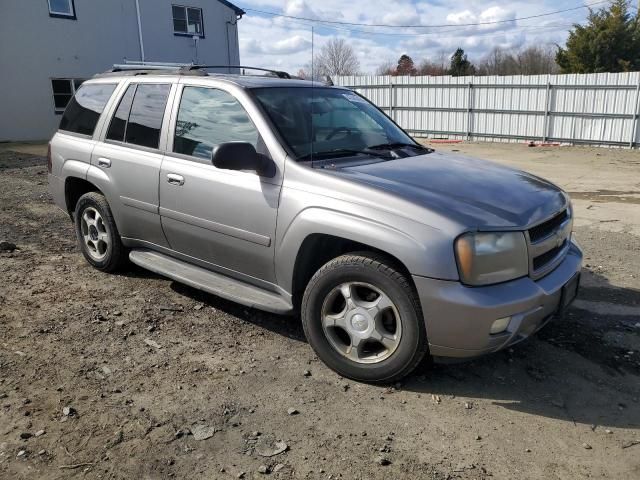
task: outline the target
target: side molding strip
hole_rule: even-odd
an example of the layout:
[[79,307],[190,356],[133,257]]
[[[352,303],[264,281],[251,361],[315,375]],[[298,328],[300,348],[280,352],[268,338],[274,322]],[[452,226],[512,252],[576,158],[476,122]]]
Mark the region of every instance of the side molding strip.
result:
[[128,197],[120,196],[120,198],[124,205],[139,209],[145,211],[156,214],[158,214],[158,205],[151,204],[149,203],[134,199]]
[[222,224],[200,218],[183,213],[160,207],[159,210],[161,216],[165,217],[202,228],[218,233],[226,235],[253,243],[267,247],[271,246],[271,238],[263,235]]

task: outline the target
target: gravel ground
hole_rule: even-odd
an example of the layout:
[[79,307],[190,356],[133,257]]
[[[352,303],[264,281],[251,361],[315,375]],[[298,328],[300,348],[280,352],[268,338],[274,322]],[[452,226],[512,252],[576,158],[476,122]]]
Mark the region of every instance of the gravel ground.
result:
[[[0,252],[0,478],[174,478],[443,479],[528,478],[537,479],[640,478],[640,224],[636,199],[640,193],[640,154],[616,154],[615,166],[594,170],[595,161],[608,151],[589,149],[524,150],[524,146],[464,146],[441,147],[501,160],[534,156],[524,165],[536,173],[552,165],[558,182],[576,194],[577,234],[585,250],[584,289],[568,315],[551,323],[536,337],[507,351],[464,364],[423,366],[401,384],[381,388],[345,380],[326,368],[306,344],[298,320],[250,310],[133,267],[121,275],[105,275],[90,268],[78,251],[69,219],[52,205],[47,189],[45,160],[29,150],[6,147],[0,150],[0,238],[18,245],[13,252]],[[580,175],[616,193],[569,183]]]

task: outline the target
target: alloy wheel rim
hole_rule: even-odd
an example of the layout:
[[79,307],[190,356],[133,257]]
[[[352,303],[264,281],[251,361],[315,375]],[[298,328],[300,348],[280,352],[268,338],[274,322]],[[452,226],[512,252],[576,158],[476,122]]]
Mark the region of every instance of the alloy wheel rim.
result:
[[326,297],[321,308],[321,318],[323,330],[330,344],[339,354],[356,363],[365,364],[379,363],[390,357],[398,348],[402,334],[402,323],[396,306],[385,292],[371,284],[360,282],[347,282],[336,286]]
[[83,212],[81,218],[81,230],[82,236],[86,250],[90,257],[97,261],[102,261],[106,256],[111,245],[111,241],[108,229],[101,215],[98,210],[92,207],[88,207]]

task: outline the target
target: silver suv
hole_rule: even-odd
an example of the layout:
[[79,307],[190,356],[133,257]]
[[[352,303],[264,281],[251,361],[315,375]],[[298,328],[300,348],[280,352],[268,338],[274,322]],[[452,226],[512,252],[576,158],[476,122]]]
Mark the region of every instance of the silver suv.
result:
[[577,294],[583,253],[572,238],[573,211],[567,194],[546,180],[488,162],[434,151],[418,144],[376,106],[350,90],[283,77],[209,74],[202,68],[174,70],[112,71],[85,82],[71,101],[50,144],[49,185],[56,204],[71,215],[82,252],[91,265],[108,273],[122,267],[128,260],[144,268],[215,295],[270,312],[300,315],[309,345],[327,365],[344,376],[367,382],[391,382],[407,374],[428,354],[434,357],[473,357],[499,350],[530,336],[567,307]]

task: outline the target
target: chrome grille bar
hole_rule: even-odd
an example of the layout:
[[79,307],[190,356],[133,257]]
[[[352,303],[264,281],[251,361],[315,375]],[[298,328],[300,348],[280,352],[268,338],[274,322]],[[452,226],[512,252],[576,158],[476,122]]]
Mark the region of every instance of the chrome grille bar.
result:
[[[538,279],[548,274],[559,265],[566,255],[570,247],[570,241],[573,222],[572,223],[571,212],[568,208],[561,212],[533,227],[526,232],[526,237],[528,246],[529,260],[529,273],[531,278]],[[549,253],[555,251],[558,253],[549,255]],[[543,232],[541,235],[541,225]]]

